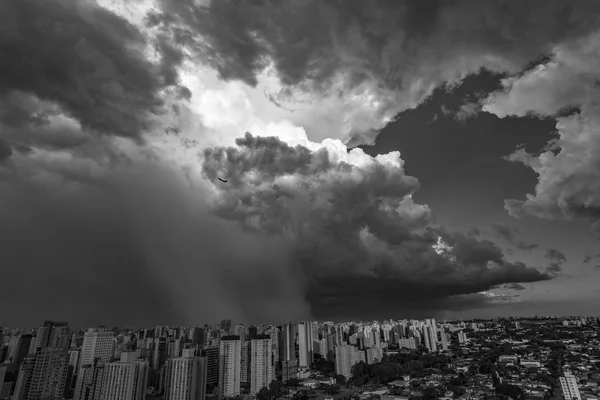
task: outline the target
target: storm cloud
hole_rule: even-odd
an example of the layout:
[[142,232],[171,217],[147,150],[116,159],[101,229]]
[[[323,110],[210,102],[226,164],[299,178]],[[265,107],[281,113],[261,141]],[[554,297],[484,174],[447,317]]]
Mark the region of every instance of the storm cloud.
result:
[[[168,68],[161,67],[164,63],[150,61],[146,55],[146,39],[137,28],[124,19],[101,7],[94,0],[7,0],[0,3],[0,23],[3,33],[0,38],[0,107],[12,107],[16,96],[32,98],[17,101],[21,109],[4,112],[4,122],[14,129],[34,123],[40,128],[60,131],[72,128],[56,129],[62,122],[55,120],[60,111],[73,118],[86,129],[105,134],[140,138],[143,131],[151,127],[151,116],[159,111],[163,102],[159,92],[176,81]],[[54,109],[45,108],[44,113],[37,113],[40,101],[54,103]],[[29,102],[33,109],[23,108]]]
[[[547,68],[572,80],[581,65],[587,79],[595,73],[594,47],[584,40],[599,24],[600,4],[594,1],[548,1],[542,9],[534,2],[455,0],[447,2],[391,1],[207,1],[161,0],[135,18],[127,19],[91,0],[7,0],[0,3],[0,213],[3,285],[0,301],[9,324],[24,325],[50,318],[70,320],[74,325],[172,323],[196,324],[227,318],[245,322],[276,322],[282,319],[388,317],[404,312],[433,316],[439,312],[490,307],[511,297],[494,296],[489,289],[551,279],[554,275],[508,259],[495,242],[439,227],[429,206],[414,203],[412,196],[419,188],[418,178],[407,175],[399,152],[370,157],[354,145],[373,142],[378,132],[402,110],[416,107],[439,85],[452,84],[481,68],[515,75],[536,56],[556,52]],[[580,114],[559,118],[559,138],[543,156],[517,153],[510,157],[538,171],[541,183],[525,201],[506,203],[512,213],[597,220],[597,120],[592,101],[586,102]],[[500,116],[526,114],[513,104],[520,83],[536,70],[504,82],[507,90],[463,109],[466,116],[483,108]],[[531,103],[541,115],[580,98],[596,98],[583,88],[592,81],[575,80],[578,85],[561,104]],[[534,246],[520,241],[509,231],[503,237],[519,249]],[[565,51],[581,55],[576,66],[560,58]],[[572,155],[567,163],[552,157],[557,149]],[[221,145],[236,136],[235,145]]]
[[222,218],[239,223],[245,230],[268,237],[281,236],[294,239],[294,258],[307,280],[307,295],[313,315],[319,318],[330,318],[352,312],[355,317],[366,317],[376,307],[382,315],[395,313],[402,304],[428,312],[454,296],[473,295],[505,283],[542,281],[551,277],[521,263],[508,262],[497,245],[487,240],[477,240],[471,236],[449,231],[434,225],[429,207],[415,204],[410,197],[418,188],[418,180],[405,174],[399,152],[371,158],[357,148],[347,153],[331,146],[312,151],[300,145],[291,146],[274,137],[262,138],[248,134],[236,141],[237,146],[212,148],[204,151],[203,172],[210,181],[220,177],[229,181],[225,184],[218,184],[219,200],[212,211]]
[[258,85],[265,71],[271,71],[277,75],[284,87],[273,96],[280,103],[301,106],[303,102],[318,102],[326,109],[330,104],[325,99],[343,99],[335,109],[340,115],[328,115],[337,121],[330,135],[352,145],[372,143],[378,133],[398,112],[418,106],[439,85],[456,82],[483,67],[499,72],[517,73],[527,66],[530,61],[551,52],[556,44],[575,40],[596,29],[600,22],[600,5],[593,1],[572,2],[565,0],[546,1],[542,7],[534,0],[518,2],[508,1],[457,0],[447,1],[406,1],[374,0],[364,1],[320,0],[276,2],[265,0],[242,2],[231,0],[192,2],[184,0],[160,0],[161,12],[156,12],[148,19],[150,26],[157,26],[175,36],[179,43],[217,70],[223,80],[241,80],[251,86]]
[[[105,142],[74,159],[40,152],[26,157],[15,157],[11,162],[12,173],[0,183],[0,209],[12,211],[0,213],[0,241],[3,245],[3,281],[8,282],[0,293],[0,302],[10,306],[14,321],[40,321],[51,316],[67,319],[73,324],[82,326],[99,323],[113,324],[176,323],[196,324],[229,316],[238,320],[274,320],[286,314],[300,319],[310,315],[304,299],[302,278],[293,272],[287,240],[254,236],[208,214],[206,200],[209,192],[202,181],[191,172],[165,162],[139,149],[123,146],[119,149]],[[43,301],[32,308],[30,300],[23,300],[23,293]],[[109,157],[110,148],[120,154]]]

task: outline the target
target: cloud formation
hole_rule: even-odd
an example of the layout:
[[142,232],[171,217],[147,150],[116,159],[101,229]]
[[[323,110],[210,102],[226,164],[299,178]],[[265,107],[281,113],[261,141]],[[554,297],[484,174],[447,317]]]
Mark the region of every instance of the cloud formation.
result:
[[[498,286],[551,279],[553,275],[507,260],[494,242],[450,231],[436,225],[430,209],[411,200],[420,182],[406,174],[399,152],[370,157],[357,148],[349,152],[347,146],[373,142],[377,132],[400,111],[419,105],[439,84],[452,83],[484,66],[496,71],[517,72],[536,54],[543,54],[566,41],[574,44],[597,26],[598,2],[551,1],[541,10],[529,3],[457,0],[424,8],[419,1],[328,1],[254,2],[162,0],[142,7],[140,2],[121,2],[111,11],[90,0],[7,0],[0,7],[0,147],[0,237],[5,253],[3,276],[9,282],[26,282],[26,286],[6,285],[0,293],[0,304],[13,303],[25,290],[48,300],[34,309],[25,300],[12,307],[14,324],[43,320],[51,315],[83,325],[99,323],[199,323],[226,317],[253,322],[284,319],[386,317],[399,313],[434,314],[441,310],[462,310],[490,306],[510,298],[489,291]],[[132,5],[137,11],[125,18],[124,7]],[[476,110],[470,104],[465,115]]]
[[[329,114],[314,114],[316,119],[333,118],[336,122],[330,135],[350,144],[372,143],[377,134],[398,112],[418,106],[440,84],[457,81],[482,67],[501,72],[518,72],[532,60],[549,52],[555,44],[576,39],[596,29],[600,20],[600,6],[591,0],[574,3],[565,0],[547,1],[542,8],[532,2],[464,0],[428,2],[426,7],[419,0],[400,2],[386,0],[326,1],[315,0],[278,3],[264,0],[240,3],[232,0],[193,2],[182,0],[160,0],[161,12],[154,13],[149,20],[150,24],[173,34],[179,43],[217,70],[223,80],[241,80],[251,86],[260,85],[266,70],[274,73],[283,85],[273,96],[279,104],[289,104],[291,108],[302,107],[303,103],[318,102]],[[313,137],[312,127],[307,127],[309,137]]]
[[210,181],[222,176],[228,183],[218,184],[219,200],[214,206],[214,213],[225,219],[237,222],[248,231],[269,237],[281,236],[293,239],[295,259],[306,277],[309,302],[314,316],[320,318],[331,318],[343,316],[365,317],[376,309],[383,314],[398,313],[398,307],[431,313],[450,297],[476,294],[508,282],[532,282],[549,279],[547,275],[525,265],[506,261],[500,249],[492,242],[445,230],[434,225],[429,208],[414,203],[410,197],[418,188],[418,181],[404,173],[403,162],[397,152],[371,158],[358,149],[348,152],[341,143],[330,142],[318,149],[311,150],[299,145],[291,146],[274,137],[261,138],[248,135],[235,141],[237,147],[220,147],[204,150],[203,172]]
[[[68,0],[7,0],[0,3],[0,23],[3,33],[0,43],[0,108],[18,106],[19,110],[5,110],[3,122],[13,129],[23,128],[31,132],[31,123],[36,126],[37,134],[42,135],[37,128],[56,131],[59,136],[66,130],[78,129],[78,125],[103,134],[140,138],[143,131],[151,127],[151,116],[159,111],[162,104],[160,91],[177,82],[161,61],[151,62],[145,54],[147,43],[140,31],[126,20],[101,7],[93,0],[72,1]],[[57,115],[61,110],[68,118]],[[170,54],[163,49],[162,53],[165,57]]]
[[518,229],[512,228],[506,225],[500,224],[493,224],[492,227],[493,231],[500,237],[512,245],[520,249],[525,250],[532,250],[540,246],[539,245],[527,243],[517,238]]
[[[600,109],[598,105],[600,100],[600,75],[596,67],[600,61],[600,31],[562,45],[557,45],[548,61],[524,75],[507,78],[504,82],[505,90],[491,95],[485,102],[483,110],[501,117],[512,115],[521,116],[531,113],[544,116],[557,116],[557,134],[539,154],[532,154],[522,149],[518,149],[506,158],[510,161],[519,162],[535,171],[539,180],[534,193],[528,194],[524,200],[508,199],[504,205],[511,215],[518,217],[532,215],[544,218],[573,220],[580,219],[589,221],[591,232],[597,235],[600,231],[600,125]],[[577,107],[579,112],[564,116],[562,110]]]
[[[6,246],[3,255],[3,280],[8,283],[0,293],[1,304],[10,304],[15,320],[40,321],[49,316],[68,319],[76,325],[103,323],[110,324],[179,323],[196,324],[229,316],[238,320],[270,321],[288,315],[292,318],[304,318],[310,316],[304,297],[302,278],[293,271],[286,240],[252,235],[209,215],[206,200],[209,193],[202,180],[190,170],[183,170],[131,145],[113,144],[103,142],[74,155],[38,152],[26,157],[13,157],[10,167],[11,173],[0,185],[0,209],[12,211],[0,213],[0,242]],[[13,300],[22,296],[24,290],[36,299],[45,299],[32,309],[30,302]],[[122,154],[110,156],[109,151]]]
[[562,266],[567,260],[566,256],[561,252],[555,249],[548,249],[546,253],[546,259],[550,260],[550,264],[547,268],[548,273],[557,274],[562,271]]

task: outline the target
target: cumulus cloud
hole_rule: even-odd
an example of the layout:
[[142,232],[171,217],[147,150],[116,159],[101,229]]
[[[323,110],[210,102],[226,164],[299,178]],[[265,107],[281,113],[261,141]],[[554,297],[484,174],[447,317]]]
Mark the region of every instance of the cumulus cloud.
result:
[[520,249],[525,250],[532,250],[540,246],[533,244],[527,243],[517,238],[518,230],[503,224],[493,224],[492,227],[493,231],[500,237],[512,245]]
[[[596,67],[600,61],[600,33],[593,33],[567,44],[555,46],[551,59],[535,69],[521,76],[507,78],[504,82],[505,90],[491,95],[485,102],[484,110],[502,117],[510,115],[522,116],[530,113],[545,116],[557,116],[557,134],[539,154],[531,154],[520,148],[508,156],[508,160],[521,163],[538,173],[538,183],[534,191],[523,200],[510,199],[505,202],[506,209],[515,217],[533,215],[544,218],[581,219],[589,221],[592,234],[600,232],[600,112],[598,105],[600,75]],[[562,109],[576,107],[580,112],[565,116]]]
[[[145,53],[147,45],[146,40],[137,28],[124,19],[101,7],[93,0],[72,1],[66,0],[6,0],[0,6],[0,25],[4,28],[0,44],[2,59],[0,66],[0,104],[3,108],[12,106],[16,96],[31,95],[32,99],[19,99],[18,106],[23,108],[29,101],[36,109],[9,110],[10,115],[16,119],[7,123],[16,129],[24,122],[41,124],[43,129],[62,131],[76,129],[78,124],[97,132],[139,138],[142,132],[151,126],[151,115],[159,111],[162,101],[159,92],[167,86],[176,83],[160,61],[151,62]],[[50,116],[44,102],[52,102],[68,116],[78,121],[60,120],[55,109]],[[41,106],[47,111],[41,115],[34,114]]]
[[[458,0],[423,8],[421,2],[353,1],[234,2],[230,1],[98,1],[38,0],[11,0],[0,3],[0,55],[0,219],[6,281],[26,284],[2,286],[0,304],[11,304],[12,322],[29,324],[52,315],[82,325],[100,323],[197,323],[227,317],[252,322],[315,317],[378,317],[403,312],[474,309],[496,304],[504,298],[489,291],[501,285],[550,279],[552,275],[506,259],[497,244],[436,226],[430,209],[411,200],[420,183],[405,173],[399,152],[372,157],[346,146],[373,142],[377,132],[401,110],[417,106],[441,83],[454,82],[484,66],[496,71],[518,72],[534,55],[542,54],[565,41],[575,42],[599,24],[597,2],[546,1],[544,9],[525,3]],[[25,291],[47,300],[34,308],[21,296]]]
[[[592,2],[573,3],[565,1],[545,2],[543,8],[528,2],[517,4],[507,1],[475,1],[469,0],[429,3],[425,8],[420,1],[396,2],[386,0],[360,1],[293,1],[275,5],[268,1],[239,2],[227,1],[192,2],[181,0],[160,0],[162,13],[157,11],[149,19],[150,24],[172,32],[178,41],[217,70],[221,79],[242,81],[252,86],[260,86],[266,70],[272,71],[283,86],[272,97],[294,109],[310,103],[317,103],[326,110],[326,114],[313,113],[324,125],[316,123],[309,128],[320,128],[326,125],[334,128],[330,135],[351,144],[372,143],[378,131],[403,110],[418,106],[439,84],[456,81],[483,66],[498,71],[519,71],[534,57],[547,53],[555,43],[579,37],[597,27],[600,6]],[[335,124],[327,124],[326,119],[335,120]],[[313,129],[308,129],[309,137],[313,138]]]
[[268,237],[281,236],[293,239],[295,259],[306,277],[308,298],[313,314],[320,319],[344,316],[364,317],[377,308],[381,314],[395,313],[401,307],[431,311],[453,296],[472,295],[504,283],[541,281],[551,277],[521,263],[509,263],[495,244],[487,240],[478,240],[468,235],[448,231],[433,224],[430,209],[413,202],[411,196],[418,188],[418,181],[404,173],[403,163],[398,152],[372,158],[357,149],[347,152],[341,142],[313,150],[299,145],[291,146],[274,137],[256,137],[249,134],[236,141],[237,147],[220,147],[204,150],[203,172],[210,181],[222,176],[228,184],[217,184],[219,201],[214,204],[214,213],[225,219],[238,222],[245,230]]

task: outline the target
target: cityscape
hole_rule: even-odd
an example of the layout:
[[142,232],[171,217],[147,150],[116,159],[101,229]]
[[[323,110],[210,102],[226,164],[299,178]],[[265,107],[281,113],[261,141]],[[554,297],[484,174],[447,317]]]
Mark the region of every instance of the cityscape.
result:
[[304,321],[279,325],[234,325],[232,320],[222,320],[220,324],[191,327],[158,326],[140,329],[101,328],[73,329],[67,322],[46,321],[37,329],[27,330],[4,328],[0,337],[0,400],[61,399],[88,400],[135,400],[280,399],[354,399],[358,400],[455,399],[553,399],[596,400],[600,394],[600,317],[559,318],[539,317],[465,321],[401,320],[343,323]]
[[600,0],[0,0],[0,400],[600,400]]

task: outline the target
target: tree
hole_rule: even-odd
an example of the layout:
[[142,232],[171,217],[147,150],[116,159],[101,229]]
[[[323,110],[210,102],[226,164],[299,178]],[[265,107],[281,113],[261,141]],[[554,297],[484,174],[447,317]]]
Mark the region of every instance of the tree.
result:
[[523,394],[523,390],[519,387],[518,386],[505,383],[502,383],[496,387],[496,392],[510,397],[514,399],[520,399]]
[[285,382],[285,386],[292,387],[296,387],[298,386],[300,381],[296,378],[291,378]]
[[340,386],[337,384],[333,384],[335,385],[326,385],[324,389],[324,390],[327,394],[332,395],[340,392]]
[[270,384],[269,385],[269,389],[274,398],[277,398],[281,396],[283,388],[283,383],[277,380],[272,380]]
[[271,400],[273,399],[271,391],[266,387],[264,387],[260,389],[260,391],[256,394],[257,400]]
[[346,377],[344,375],[338,374],[333,377],[338,385],[346,385],[347,381]]
[[433,387],[426,387],[422,392],[424,398],[427,399],[435,399],[438,395],[437,390]]

